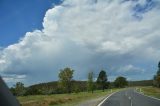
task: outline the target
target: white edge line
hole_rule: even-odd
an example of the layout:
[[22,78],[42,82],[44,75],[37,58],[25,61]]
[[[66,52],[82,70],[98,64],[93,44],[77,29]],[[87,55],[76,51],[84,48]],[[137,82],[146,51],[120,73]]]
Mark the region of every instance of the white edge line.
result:
[[160,99],[150,96],[140,93],[136,91],[136,93],[140,94],[147,97],[157,100],[159,100],[160,102]]
[[133,106],[132,99],[131,100],[131,106]]
[[120,91],[117,91],[113,93],[108,96],[104,99],[102,99],[104,100],[100,102],[97,106],[101,106],[106,100],[114,94]]

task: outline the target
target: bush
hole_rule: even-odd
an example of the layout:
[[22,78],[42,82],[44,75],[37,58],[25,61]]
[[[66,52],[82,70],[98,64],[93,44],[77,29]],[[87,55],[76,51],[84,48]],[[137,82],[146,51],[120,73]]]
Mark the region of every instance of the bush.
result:
[[25,93],[24,95],[26,96],[29,95],[39,95],[43,94],[41,90],[36,88],[28,88]]

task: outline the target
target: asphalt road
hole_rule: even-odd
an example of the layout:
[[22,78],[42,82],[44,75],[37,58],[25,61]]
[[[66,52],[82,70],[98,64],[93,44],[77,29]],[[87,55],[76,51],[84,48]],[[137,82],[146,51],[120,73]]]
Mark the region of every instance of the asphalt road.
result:
[[160,106],[160,100],[154,99],[143,95],[136,92],[135,89],[127,89],[116,93],[111,96],[106,100],[105,101],[101,106]]

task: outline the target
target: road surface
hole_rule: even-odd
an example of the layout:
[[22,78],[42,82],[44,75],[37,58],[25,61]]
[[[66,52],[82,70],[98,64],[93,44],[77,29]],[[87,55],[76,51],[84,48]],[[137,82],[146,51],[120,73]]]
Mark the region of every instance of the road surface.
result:
[[135,91],[135,89],[128,89],[121,91],[114,94],[109,97],[100,105],[97,106],[160,106],[160,100],[148,97],[138,93],[138,92]]

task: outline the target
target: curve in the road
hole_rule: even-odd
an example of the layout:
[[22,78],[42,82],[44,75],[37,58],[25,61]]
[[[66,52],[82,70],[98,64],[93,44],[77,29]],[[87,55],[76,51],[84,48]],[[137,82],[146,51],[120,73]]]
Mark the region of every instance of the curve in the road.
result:
[[135,89],[126,89],[121,91],[120,91],[113,94],[109,96],[101,102],[98,106],[160,106],[160,100],[146,96],[135,91]]

